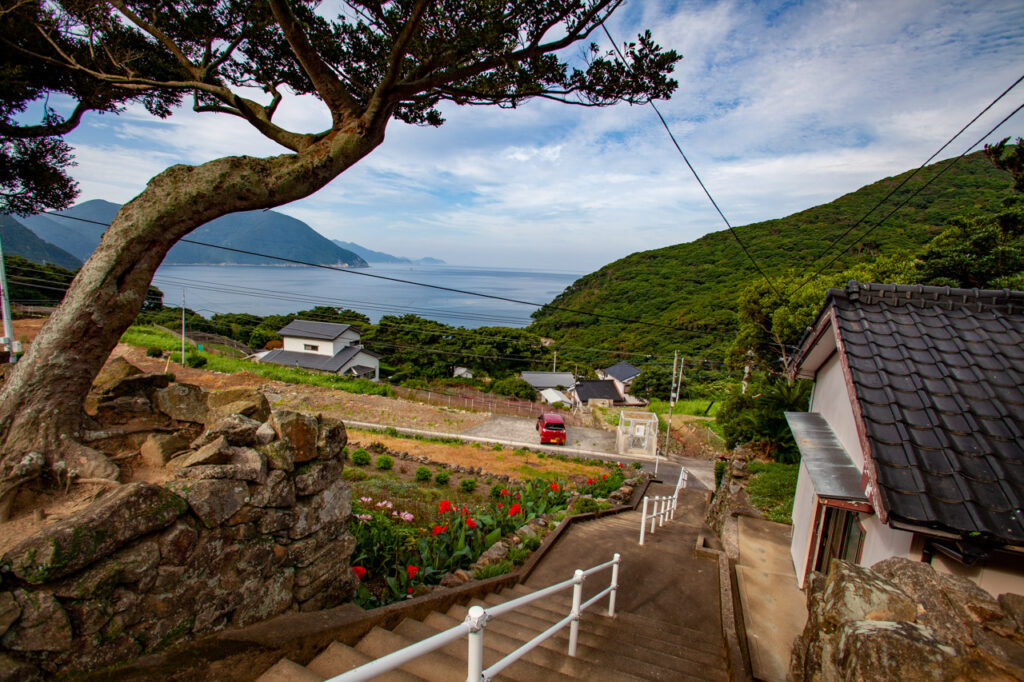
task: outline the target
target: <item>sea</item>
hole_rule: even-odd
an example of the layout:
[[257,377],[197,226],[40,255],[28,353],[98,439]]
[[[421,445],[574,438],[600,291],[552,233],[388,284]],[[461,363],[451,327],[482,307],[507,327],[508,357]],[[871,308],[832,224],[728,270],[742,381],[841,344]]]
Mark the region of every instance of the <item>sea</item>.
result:
[[329,269],[299,266],[173,265],[160,266],[153,280],[154,285],[164,292],[164,306],[180,306],[184,297],[184,306],[208,317],[216,313],[249,313],[261,316],[290,313],[318,306],[329,306],[353,309],[368,316],[375,324],[383,315],[403,315],[409,313],[454,326],[473,328],[488,326],[524,327],[531,322],[530,315],[538,306],[450,291],[454,289],[538,304],[548,303],[583,274],[523,269],[423,264],[375,264],[368,268]]

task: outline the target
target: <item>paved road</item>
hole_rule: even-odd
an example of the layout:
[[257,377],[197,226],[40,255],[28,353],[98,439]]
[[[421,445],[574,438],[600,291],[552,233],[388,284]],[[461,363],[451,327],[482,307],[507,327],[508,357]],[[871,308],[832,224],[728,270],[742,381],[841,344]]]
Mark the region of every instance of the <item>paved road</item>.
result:
[[[536,418],[525,418],[500,415],[493,415],[484,422],[462,432],[466,435],[540,445],[539,436],[535,428]],[[606,453],[613,456],[616,452],[615,432],[591,428],[568,426],[567,431],[566,447]]]

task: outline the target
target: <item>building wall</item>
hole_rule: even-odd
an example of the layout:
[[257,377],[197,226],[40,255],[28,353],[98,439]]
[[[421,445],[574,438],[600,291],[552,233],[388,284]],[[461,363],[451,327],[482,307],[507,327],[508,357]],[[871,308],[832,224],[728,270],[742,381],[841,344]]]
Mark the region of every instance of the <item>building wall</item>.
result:
[[346,374],[350,368],[361,365],[374,368],[374,372],[373,381],[379,381],[379,359],[374,356],[362,351],[360,351],[339,370],[338,374]]
[[858,469],[863,470],[864,464],[864,457],[856,427],[851,398],[843,373],[839,353],[834,353],[819,369],[816,375],[815,386],[810,411],[820,413],[826,420]]
[[1006,553],[994,555],[990,560],[980,561],[972,566],[966,566],[937,552],[933,557],[931,564],[939,572],[968,578],[995,597],[1006,592],[1024,595],[1024,558],[1019,554]]
[[881,523],[876,515],[860,514],[859,519],[865,531],[864,541],[861,556],[860,565],[869,567],[881,560],[894,556],[898,556],[910,558],[921,558],[911,556],[911,547],[914,537],[913,533],[894,529]]
[[[360,334],[352,329],[348,329],[337,338],[332,341],[321,339],[315,339],[293,336],[283,336],[283,349],[286,351],[305,352],[332,357],[343,349],[360,341]],[[306,345],[316,346],[317,350],[309,350]]]
[[792,514],[793,523],[791,545],[791,553],[798,584],[802,589],[806,576],[807,561],[810,551],[810,545],[814,521],[816,517],[817,497],[814,492],[810,477],[802,462],[799,468],[799,473]]

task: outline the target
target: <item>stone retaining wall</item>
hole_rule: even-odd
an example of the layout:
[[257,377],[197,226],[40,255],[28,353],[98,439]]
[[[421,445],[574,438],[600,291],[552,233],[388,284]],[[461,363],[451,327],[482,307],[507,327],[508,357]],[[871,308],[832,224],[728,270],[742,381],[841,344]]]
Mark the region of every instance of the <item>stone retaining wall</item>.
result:
[[198,420],[196,413],[216,419],[190,447],[174,434],[153,434],[141,449],[148,461],[167,461],[174,479],[164,485],[136,482],[118,486],[80,513],[50,525],[16,546],[0,558],[0,680],[28,679],[122,663],[177,642],[226,628],[251,624],[288,611],[313,611],[332,607],[350,599],[356,584],[348,563],[355,541],[348,531],[351,503],[349,488],[341,478],[347,435],[341,421],[284,411],[271,412],[264,397],[254,391],[208,394],[197,388],[174,383],[151,394],[152,402],[178,421]]

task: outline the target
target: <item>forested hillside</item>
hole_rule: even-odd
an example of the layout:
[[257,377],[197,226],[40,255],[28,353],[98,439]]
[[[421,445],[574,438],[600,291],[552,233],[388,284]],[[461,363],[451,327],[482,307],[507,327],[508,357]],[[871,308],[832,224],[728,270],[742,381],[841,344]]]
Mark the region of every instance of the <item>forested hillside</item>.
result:
[[[737,313],[742,289],[759,276],[731,233],[721,230],[689,243],[632,254],[576,281],[551,303],[558,306],[682,328],[679,332],[660,327],[621,323],[586,315],[544,308],[535,313],[531,331],[566,342],[643,352],[664,352],[678,349],[690,356],[723,357],[737,333]],[[861,242],[854,239],[943,169],[948,160],[927,167],[817,263],[814,258],[904,179],[907,174],[881,180],[830,202],[784,218],[738,227],[736,231],[769,277],[810,273],[851,242],[857,243],[829,269],[834,272],[887,255],[917,252],[955,217],[997,212],[1012,182],[1009,174],[998,169],[980,152],[965,156]]]

